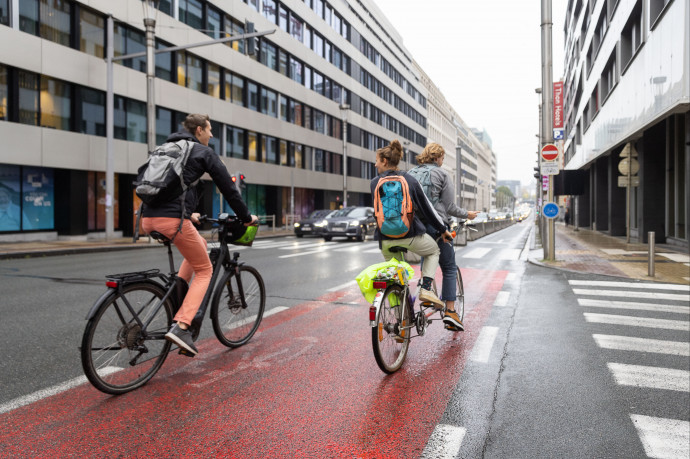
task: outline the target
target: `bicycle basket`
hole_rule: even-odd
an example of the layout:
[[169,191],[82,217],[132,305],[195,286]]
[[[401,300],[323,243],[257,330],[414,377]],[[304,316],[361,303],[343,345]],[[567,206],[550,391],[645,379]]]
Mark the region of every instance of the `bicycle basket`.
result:
[[225,242],[230,244],[244,246],[252,246],[254,240],[258,230],[258,226],[246,226],[239,222],[234,222],[229,225],[229,230]]

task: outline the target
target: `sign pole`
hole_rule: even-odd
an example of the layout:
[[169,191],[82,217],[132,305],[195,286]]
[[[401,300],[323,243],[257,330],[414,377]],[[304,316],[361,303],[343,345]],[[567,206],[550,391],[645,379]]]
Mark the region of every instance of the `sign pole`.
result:
[[632,157],[632,148],[630,148],[629,157],[629,164],[627,177],[626,196],[626,243],[629,244],[630,242],[630,228],[631,220],[630,222],[631,212],[631,187]]
[[[553,87],[552,64],[552,0],[541,0],[541,48],[542,78],[543,124],[542,129],[545,143],[551,143],[553,140]],[[547,261],[555,261],[555,224],[554,219],[549,219],[548,224],[548,250],[546,258]],[[548,191],[548,201],[553,202],[553,180],[549,180]]]

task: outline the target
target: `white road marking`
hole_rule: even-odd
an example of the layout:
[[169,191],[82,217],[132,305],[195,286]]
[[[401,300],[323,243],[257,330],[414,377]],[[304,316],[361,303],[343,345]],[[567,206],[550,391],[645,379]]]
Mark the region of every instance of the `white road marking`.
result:
[[690,301],[690,294],[673,294],[653,292],[627,291],[613,290],[583,289],[573,288],[573,292],[577,295],[602,296],[648,299],[661,300],[684,301]]
[[[26,405],[34,403],[38,401],[71,389],[87,382],[86,376],[81,376],[62,383],[43,389],[37,391],[31,394],[14,399],[0,405],[0,414],[8,412]],[[106,367],[100,370],[100,374],[104,376],[122,370],[120,367]]]
[[690,343],[684,342],[671,341],[624,336],[597,334],[592,335],[600,348],[650,353],[655,353],[682,356],[690,356]]
[[630,416],[637,431],[646,453],[650,458],[687,459],[690,455],[690,422],[682,420],[669,419],[632,414]]
[[497,296],[493,304],[493,306],[497,306],[502,307],[507,306],[510,295],[510,291],[502,291],[498,292]]
[[490,354],[492,348],[498,332],[498,327],[485,326],[482,329],[477,339],[469,360],[484,363],[488,362]]
[[297,244],[294,244],[282,247],[279,247],[280,250],[287,250],[302,249],[318,247],[323,247],[336,244],[335,242],[321,242],[317,243]]
[[299,252],[291,254],[279,256],[278,258],[289,258],[293,257],[302,256],[319,253],[322,253],[326,251],[326,247],[318,249],[309,251]]
[[512,282],[516,280],[517,280],[517,273],[511,272],[512,273],[508,273],[505,280],[507,282]]
[[489,248],[474,248],[467,253],[465,254],[461,254],[461,257],[466,258],[474,258],[476,259],[481,258],[491,251],[493,249]]
[[690,262],[690,256],[685,254],[675,253],[657,253],[657,255],[664,257],[676,262],[682,263],[686,263]]
[[690,322],[686,321],[646,318],[642,317],[604,314],[588,313],[583,313],[587,322],[641,327],[674,330],[682,330],[686,331],[690,330]]
[[381,251],[377,246],[377,248],[365,250],[361,253],[381,253]]
[[680,306],[641,302],[634,302],[578,298],[578,303],[584,307],[596,307],[616,309],[641,310],[646,311],[666,312],[673,313],[690,315],[690,306]]
[[648,388],[670,390],[684,392],[690,392],[690,372],[685,370],[615,363],[608,362],[607,365],[617,383],[621,385],[633,386],[643,388]]
[[350,252],[361,251],[362,247],[359,245],[353,245],[348,247],[335,249],[331,250],[334,252]]
[[620,282],[614,281],[600,281],[578,280],[569,280],[569,285],[579,286],[602,287],[620,287],[628,289],[662,290],[668,290],[690,292],[690,285],[686,285],[662,283],[657,284],[645,283]]
[[455,426],[444,424],[438,424],[435,428],[430,437],[425,448],[422,453],[421,458],[440,459],[452,459],[456,458],[460,450],[466,431],[464,427]]
[[504,260],[518,260],[520,255],[521,251],[520,249],[502,249],[499,255],[499,259]]
[[330,292],[334,291],[338,291],[349,287],[356,284],[356,280],[352,280],[347,282],[331,288],[330,288],[326,290]]
[[646,254],[649,252],[647,251],[629,251],[622,249],[599,249],[602,251],[610,255],[616,255],[637,254]]

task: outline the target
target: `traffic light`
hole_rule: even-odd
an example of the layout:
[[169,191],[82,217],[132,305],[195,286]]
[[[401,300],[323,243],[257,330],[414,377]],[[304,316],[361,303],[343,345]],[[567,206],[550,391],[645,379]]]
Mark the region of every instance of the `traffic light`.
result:
[[533,168],[535,172],[534,175],[534,176],[538,181],[540,177],[540,167],[537,166]]
[[[257,48],[258,50],[257,41],[257,37],[251,37],[245,39],[245,45],[246,55],[253,56],[257,54]],[[255,32],[255,28],[254,23],[245,20],[245,33],[249,34]]]

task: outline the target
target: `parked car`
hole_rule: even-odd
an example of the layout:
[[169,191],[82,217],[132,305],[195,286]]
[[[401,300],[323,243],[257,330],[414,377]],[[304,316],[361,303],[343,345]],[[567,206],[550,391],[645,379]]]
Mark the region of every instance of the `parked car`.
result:
[[374,214],[374,209],[371,207],[347,207],[337,211],[327,219],[327,223],[324,227],[323,236],[326,241],[330,241],[334,237],[340,237],[355,238],[361,242],[365,241],[367,236],[373,233],[376,227],[376,222]]
[[489,217],[487,213],[485,212],[479,212],[474,220],[471,221],[474,223],[481,223],[485,222],[489,220]]
[[322,236],[327,217],[331,214],[335,213],[336,211],[328,209],[322,209],[320,210],[315,210],[304,219],[299,221],[294,224],[294,230],[296,237],[300,238],[306,235]]

